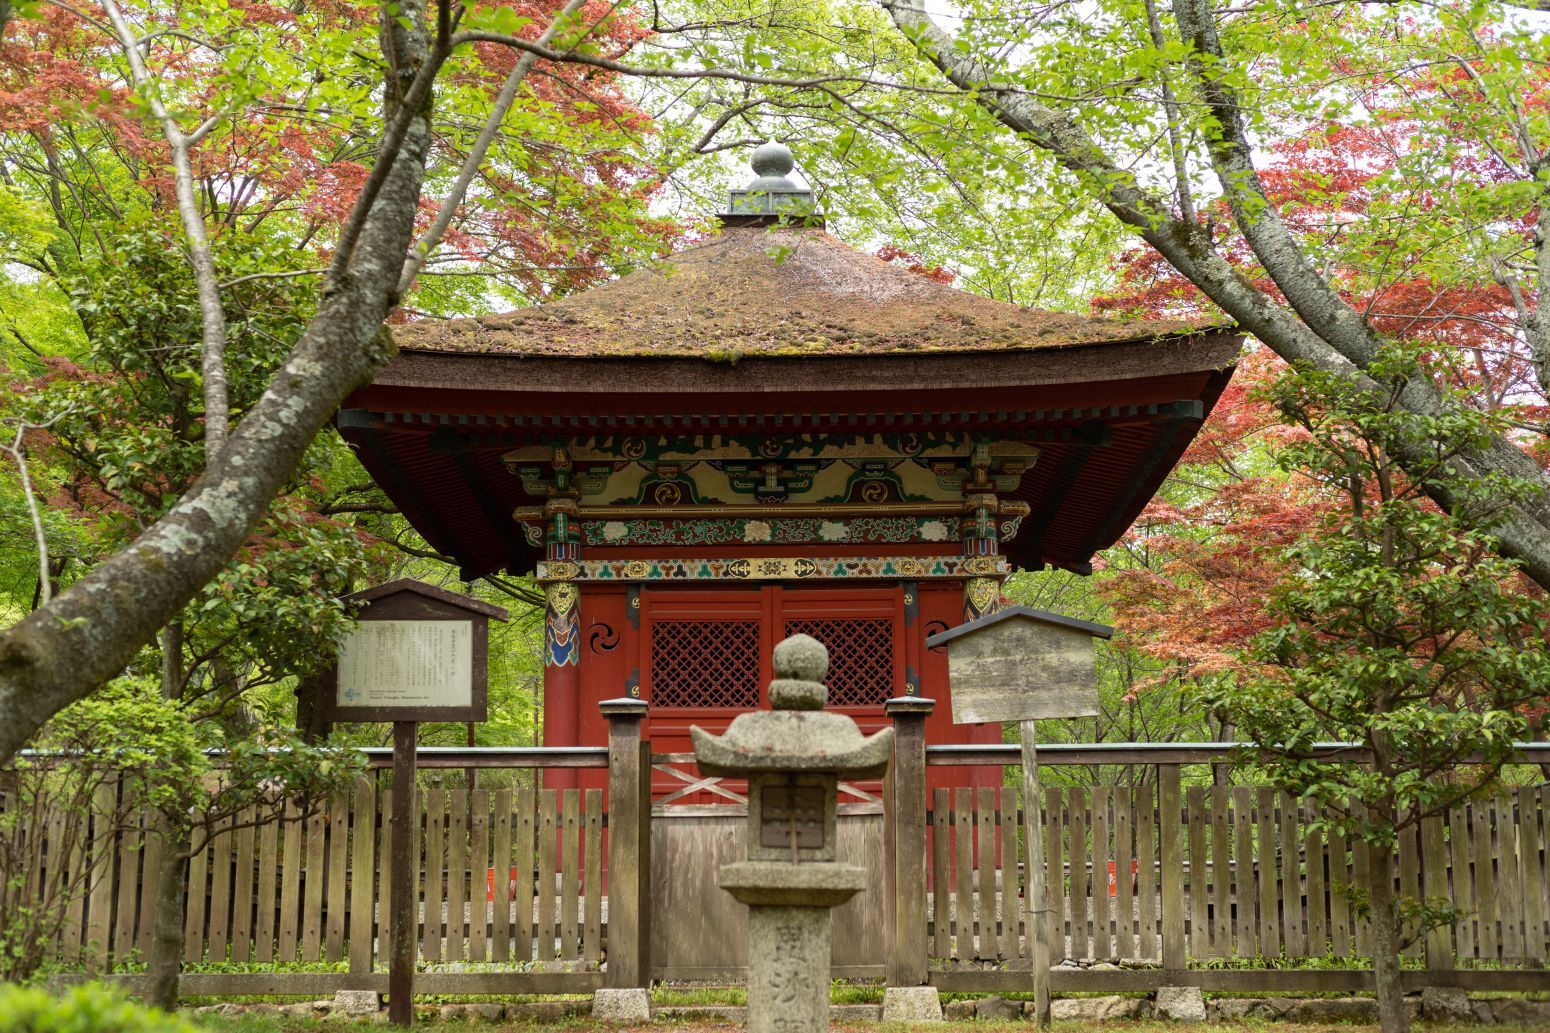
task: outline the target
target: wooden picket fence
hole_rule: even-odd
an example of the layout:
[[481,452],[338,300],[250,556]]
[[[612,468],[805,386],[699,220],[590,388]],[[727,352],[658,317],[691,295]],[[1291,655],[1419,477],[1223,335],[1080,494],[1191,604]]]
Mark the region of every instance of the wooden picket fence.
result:
[[[1058,924],[1054,959],[1161,963],[1162,902],[1167,882],[1160,855],[1157,828],[1185,830],[1180,890],[1190,959],[1347,957],[1370,954],[1370,932],[1346,888],[1366,889],[1372,880],[1366,842],[1308,828],[1316,815],[1286,795],[1264,787],[1187,787],[1179,815],[1160,815],[1156,786],[1046,789],[1043,810],[1049,893]],[[1404,832],[1391,878],[1402,896],[1452,901],[1463,914],[1457,924],[1415,938],[1403,952],[1433,967],[1543,966],[1550,949],[1547,853],[1550,849],[1550,788],[1524,788],[1469,802]],[[1014,787],[935,789],[929,814],[931,957],[947,962],[1029,959],[1019,858],[1026,827],[1020,794]]]
[[[420,864],[417,934],[422,959],[431,969],[456,970],[488,962],[525,975],[532,992],[570,992],[595,988],[603,958],[603,790],[549,789],[530,786],[492,790],[420,790],[417,829]],[[306,816],[289,805],[280,822],[250,811],[238,815],[189,860],[184,962],[269,962],[279,971],[305,969],[292,963],[346,962],[350,975],[367,976],[385,971],[386,917],[390,912],[391,791],[363,777],[352,792],[336,795]],[[79,865],[98,857],[102,873],[85,896],[74,899],[52,955],[60,964],[100,972],[143,959],[150,946],[160,845],[146,814],[119,825],[103,819],[113,802],[103,799],[82,850],[57,861]],[[245,972],[191,978],[207,992],[248,992]],[[42,872],[54,862],[49,828],[34,838]],[[474,992],[475,983],[465,978],[448,984]]]
[[[1401,894],[1453,902],[1461,918],[1409,944],[1409,982],[1487,989],[1550,989],[1550,786],[1523,787],[1467,802],[1406,832],[1390,873],[1372,872],[1365,843],[1318,831],[1308,807],[1266,787],[1195,785],[1223,755],[1219,747],[1092,747],[1041,751],[1042,766],[1099,765],[1121,785],[1046,788],[1040,793],[1056,990],[1142,990],[1167,982],[1216,989],[1362,989],[1370,934],[1351,896],[1386,874]],[[575,993],[703,968],[718,959],[675,955],[683,943],[730,943],[738,917],[715,884],[714,867],[740,854],[745,798],[728,787],[723,808],[689,800],[716,792],[693,775],[681,803],[650,805],[652,766],[688,759],[656,754],[620,718],[611,749],[425,751],[424,767],[518,768],[517,788],[422,788],[417,795],[419,990],[426,993]],[[896,755],[885,794],[850,805],[841,845],[872,870],[871,888],[850,904],[844,926],[866,934],[836,937],[836,971],[877,978],[914,964],[917,978],[956,992],[1025,990],[1032,956],[1025,899],[1027,826],[1016,747],[930,747],[917,727]],[[246,814],[191,859],[186,907],[186,992],[202,994],[327,993],[346,988],[383,989],[392,838],[390,793],[370,775],[310,815],[255,825]],[[44,878],[52,866],[99,863],[104,876],[73,902],[51,957],[98,973],[143,958],[150,944],[159,843],[143,818],[115,824],[113,786],[102,788],[75,852],[62,849],[64,821],[29,833],[36,860],[27,878]],[[611,799],[636,802],[608,815],[598,788],[603,768]],[[1061,966],[1062,960],[1123,962],[1118,970]],[[554,768],[600,768],[585,779]]]

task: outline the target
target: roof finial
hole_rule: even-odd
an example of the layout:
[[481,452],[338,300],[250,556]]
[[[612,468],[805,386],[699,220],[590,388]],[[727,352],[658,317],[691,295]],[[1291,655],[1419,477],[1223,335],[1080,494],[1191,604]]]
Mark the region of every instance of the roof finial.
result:
[[778,141],[769,141],[760,145],[752,154],[750,164],[754,172],[761,178],[767,177],[784,179],[794,168],[794,158],[789,148]]
[[728,215],[738,216],[777,215],[808,216],[813,214],[814,202],[812,190],[797,185],[786,177],[794,169],[794,159],[789,148],[778,141],[769,141],[760,145],[752,154],[750,163],[757,177],[740,190],[731,190]]

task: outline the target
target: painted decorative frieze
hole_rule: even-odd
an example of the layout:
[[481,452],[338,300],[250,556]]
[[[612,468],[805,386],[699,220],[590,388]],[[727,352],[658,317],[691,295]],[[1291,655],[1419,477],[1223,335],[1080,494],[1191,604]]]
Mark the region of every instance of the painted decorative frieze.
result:
[[[1014,491],[1041,451],[1032,441],[950,432],[929,433],[819,434],[777,436],[707,435],[640,437],[602,436],[578,437],[559,445],[532,445],[505,454],[504,462],[530,496],[543,497],[563,488],[590,506],[670,506],[744,502],[821,504],[943,501],[960,498],[967,483],[983,484],[1002,492]],[[556,475],[557,457],[567,472],[562,486]]]
[[942,557],[853,557],[831,558],[779,557],[701,559],[540,561],[535,574],[540,581],[557,582],[586,581],[609,582],[727,580],[761,581],[768,580],[962,579],[1003,577],[1010,571],[1006,560],[999,556]]
[[586,546],[648,545],[811,544],[897,544],[915,542],[950,542],[959,540],[956,521],[933,518],[906,517],[834,519],[778,518],[765,519],[584,520],[581,525]]

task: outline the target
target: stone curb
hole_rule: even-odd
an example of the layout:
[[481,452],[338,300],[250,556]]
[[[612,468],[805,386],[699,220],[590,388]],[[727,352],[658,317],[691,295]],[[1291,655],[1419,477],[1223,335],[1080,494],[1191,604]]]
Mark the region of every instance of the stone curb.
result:
[[[1311,998],[1243,997],[1207,1000],[1206,1021],[1254,1019],[1312,1024],[1375,1023],[1377,1005],[1371,997]],[[1516,998],[1473,1000],[1462,990],[1432,987],[1421,995],[1406,998],[1411,1018],[1429,1022],[1466,1022],[1482,1025],[1502,1024],[1550,1030],[1550,1002]],[[515,1003],[490,1002],[416,1006],[417,1017],[491,1023],[509,1020],[550,1021],[591,1015],[591,999]],[[1164,1017],[1151,998],[1110,996],[1056,998],[1051,1002],[1054,1019],[1067,1021],[1099,1021]],[[331,999],[283,1004],[267,1003],[241,1004],[229,1002],[190,1009],[191,1014],[274,1014],[377,1023],[386,1022],[386,1011],[349,1014]],[[1032,1018],[1032,1002],[987,996],[947,1001],[942,1009],[947,1020]],[[746,1021],[746,1005],[669,1005],[652,1008],[652,1019]],[[873,1022],[882,1020],[882,1006],[875,1004],[830,1005],[830,1021]]]

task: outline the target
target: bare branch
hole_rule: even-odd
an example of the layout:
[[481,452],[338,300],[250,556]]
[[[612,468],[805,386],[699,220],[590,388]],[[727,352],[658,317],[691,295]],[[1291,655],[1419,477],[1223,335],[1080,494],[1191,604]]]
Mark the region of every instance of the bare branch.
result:
[[171,151],[177,207],[189,249],[201,313],[202,335],[202,373],[205,415],[204,436],[206,464],[214,461],[226,443],[230,410],[228,384],[225,366],[227,332],[211,248],[195,192],[190,150],[223,116],[209,118],[192,134],[185,134],[162,100],[160,89],[147,68],[140,48],[142,43],[115,0],[104,0],[104,8],[130,71],[130,82],[151,110]]
[[281,272],[261,272],[242,275],[222,282],[219,285],[222,290],[247,282],[266,279],[283,279],[326,274],[328,269],[314,269],[296,270]]
[[68,407],[43,424],[19,422],[16,434],[10,445],[0,445],[0,450],[8,454],[17,465],[23,494],[33,531],[39,566],[38,589],[39,605],[46,606],[52,598],[51,569],[47,539],[31,481],[24,440],[28,431],[46,429],[72,411]]
[[[520,85],[539,58],[533,51],[525,51],[510,72],[497,97],[483,128],[466,157],[455,181],[431,225],[405,262],[398,286],[400,295],[407,293],[426,260],[439,244],[450,225],[516,97]],[[559,28],[570,20],[585,4],[587,0],[568,0],[567,4],[554,17],[536,42],[545,47],[553,38]]]
[[[695,68],[677,68],[634,65],[607,58],[575,51],[559,51],[519,37],[477,30],[467,30],[453,36],[453,46],[474,42],[485,42],[505,45],[557,63],[577,63],[639,78],[687,79],[701,80],[713,79],[794,89],[819,89],[832,93],[832,88],[841,85],[867,86],[892,90],[902,89],[899,83],[853,75],[836,75],[790,78],[745,72],[723,67]],[[909,86],[910,92],[929,94],[956,92]]]

